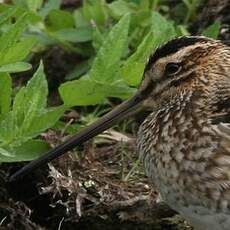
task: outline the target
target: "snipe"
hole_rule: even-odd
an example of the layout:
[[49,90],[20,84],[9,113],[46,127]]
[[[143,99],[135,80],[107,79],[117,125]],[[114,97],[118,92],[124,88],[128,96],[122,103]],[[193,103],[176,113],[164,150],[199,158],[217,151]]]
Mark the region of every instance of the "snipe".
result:
[[14,180],[71,149],[77,145],[93,137],[111,126],[135,108],[142,105],[147,106],[152,109],[152,113],[148,116],[139,129],[137,142],[139,152],[143,160],[147,174],[158,189],[163,198],[169,205],[183,216],[197,229],[230,230],[230,47],[226,46],[219,41],[202,37],[193,37],[183,37],[172,40],[165,45],[157,49],[155,53],[150,57],[141,86],[135,96],[122,104],[90,126],[81,131],[68,141],[52,150],[37,160],[30,163],[13,175],[9,180]]

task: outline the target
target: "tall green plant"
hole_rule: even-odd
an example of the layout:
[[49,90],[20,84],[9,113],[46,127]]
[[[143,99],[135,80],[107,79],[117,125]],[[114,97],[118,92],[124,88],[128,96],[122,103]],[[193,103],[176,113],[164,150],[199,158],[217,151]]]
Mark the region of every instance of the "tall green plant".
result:
[[[11,106],[11,94],[12,90],[11,79],[8,74],[1,74],[0,77],[1,88],[5,88],[1,93],[5,95],[1,97],[0,110],[1,111],[0,116],[0,161],[20,161],[33,159],[43,152],[45,147],[47,150],[47,144],[39,139],[33,139],[43,131],[53,126],[64,112],[65,108],[64,106],[60,106],[51,108],[46,108],[46,103],[48,91],[47,82],[43,70],[43,66],[41,63],[40,66],[26,86],[21,88],[17,93]],[[35,145],[36,149],[33,149]],[[30,153],[27,149],[31,151]]]

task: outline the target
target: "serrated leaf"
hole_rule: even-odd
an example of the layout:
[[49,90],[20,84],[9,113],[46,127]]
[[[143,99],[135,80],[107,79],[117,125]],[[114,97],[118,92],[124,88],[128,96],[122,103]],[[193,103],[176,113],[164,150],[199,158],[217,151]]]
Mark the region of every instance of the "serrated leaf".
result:
[[167,20],[167,19],[157,12],[156,11],[152,11],[152,30],[154,38],[153,42],[154,44],[154,48],[158,47],[161,44],[175,37],[176,36],[176,32],[172,22]]
[[114,81],[116,76],[115,73],[118,71],[119,67],[119,63],[121,58],[124,53],[125,49],[127,48],[128,38],[128,34],[130,18],[130,15],[126,15],[122,17],[122,18],[111,30],[108,35],[99,51],[98,52],[96,57],[92,65],[89,75],[92,80],[108,84]]
[[5,73],[3,72],[8,73],[14,73],[26,71],[32,68],[31,64],[23,62],[17,62],[15,63],[9,64],[1,66],[0,68],[0,72]]
[[153,51],[154,44],[153,41],[153,33],[154,32],[150,31],[143,40],[141,44],[138,47],[135,53],[128,58],[121,69],[121,74],[124,79],[128,84],[133,86],[137,86],[141,80],[143,76],[145,65],[149,57],[149,56]]
[[[18,146],[10,146],[6,149],[4,149],[2,148],[3,151],[2,152],[0,147],[0,162],[12,162],[29,161],[33,160],[39,157],[43,153],[49,150],[49,146],[46,142],[39,140],[30,140]],[[8,153],[8,155],[5,154]]]
[[39,67],[30,81],[29,81],[25,90],[25,96],[24,100],[28,102],[27,103],[24,108],[25,114],[24,121],[22,126],[22,130],[26,130],[29,126],[30,127],[33,122],[34,118],[36,117],[39,112],[45,108],[47,99],[48,91],[47,81],[46,81],[45,77],[43,64],[41,63]]
[[8,74],[4,73],[0,73],[0,121],[4,118],[9,111],[10,110],[11,100],[12,86],[12,82],[11,78]]
[[4,33],[0,38],[0,61],[2,57],[6,52],[7,52],[9,48],[13,46],[19,39],[22,33],[26,27],[27,19],[27,14],[23,14],[16,22],[16,23],[11,26],[9,30]]
[[161,44],[167,41],[176,36],[176,32],[172,22],[168,21],[162,16],[157,12],[153,11],[152,14],[152,21],[151,30],[146,36],[138,47],[135,53],[128,58],[123,66],[121,70],[121,74],[124,79],[128,84],[133,86],[137,86],[141,80],[143,76],[145,65],[151,53],[153,53],[156,48]]
[[7,142],[12,142],[17,137],[17,141],[21,142],[31,138],[24,134],[24,132],[26,133],[28,127],[31,127],[31,124],[33,124],[33,119],[43,110],[46,105],[46,98],[48,93],[47,84],[43,71],[43,65],[41,64],[31,80],[28,83],[26,87],[22,87],[16,95],[13,104],[13,109],[7,115],[6,119],[0,123],[0,140]]
[[11,153],[16,154],[11,160],[5,156],[4,160],[0,152],[0,161],[15,161],[29,159],[34,159],[33,152],[25,158],[25,155],[20,155],[18,148],[21,147],[22,150],[27,147],[23,145],[25,144],[40,133],[48,128],[52,127],[62,115],[66,107],[62,106],[46,109],[46,100],[48,92],[46,79],[43,71],[43,67],[42,62],[31,80],[28,83],[26,87],[22,87],[16,95],[13,103],[12,110],[6,114],[5,118],[0,123],[0,147]]
[[44,67],[42,62],[41,62],[37,70],[27,84],[26,89],[26,96],[31,105],[35,105],[34,106],[36,109],[43,108],[46,106],[46,102],[48,93],[48,87],[46,79],[44,72]]
[[23,132],[23,135],[34,137],[36,136],[43,131],[51,127],[57,122],[64,112],[65,111],[65,107],[64,106],[60,106],[58,107],[52,108],[45,110],[44,111],[33,118],[33,121],[30,126],[28,126],[26,130],[24,128]]
[[29,53],[30,53],[32,48],[35,44],[36,40],[34,37],[27,37],[22,40],[11,46],[5,54],[2,54],[2,58],[0,61],[0,65],[5,65],[10,63],[19,62],[25,59]]

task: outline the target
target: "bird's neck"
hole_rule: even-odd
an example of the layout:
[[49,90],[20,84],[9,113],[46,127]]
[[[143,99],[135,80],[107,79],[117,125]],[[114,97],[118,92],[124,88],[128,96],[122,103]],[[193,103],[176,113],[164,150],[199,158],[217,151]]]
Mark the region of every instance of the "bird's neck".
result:
[[158,109],[158,111],[151,113],[142,124],[139,130],[137,142],[139,154],[144,163],[147,175],[152,179],[157,187],[161,189],[162,194],[164,190],[168,186],[172,189],[169,185],[176,185],[181,178],[182,172],[189,177],[204,172],[209,158],[210,158],[209,151],[216,144],[214,139],[212,140],[208,133],[208,123],[209,121],[206,115],[202,110],[202,102],[195,93],[187,92],[174,100],[170,100],[169,104]]
[[188,157],[189,148],[198,145],[205,130],[209,121],[204,108],[203,102],[198,92],[190,91],[184,91],[182,95],[172,98],[166,104],[159,107],[157,111],[150,114],[141,125],[138,135],[138,146],[140,153],[143,159],[148,154],[152,155],[154,160],[162,160],[165,164],[169,164],[173,157],[178,160],[178,164],[184,157]]

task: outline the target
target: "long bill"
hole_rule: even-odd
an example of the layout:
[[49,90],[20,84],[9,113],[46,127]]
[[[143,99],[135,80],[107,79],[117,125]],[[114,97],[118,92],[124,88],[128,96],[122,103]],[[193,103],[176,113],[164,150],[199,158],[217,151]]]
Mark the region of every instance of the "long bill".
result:
[[71,150],[78,145],[83,143],[104,131],[112,126],[120,120],[126,116],[136,108],[145,97],[139,90],[132,98],[124,102],[108,113],[89,126],[80,131],[75,135],[65,142],[53,149],[52,149],[39,158],[29,163],[10,177],[9,180],[11,182],[16,180],[45,164],[67,152]]

